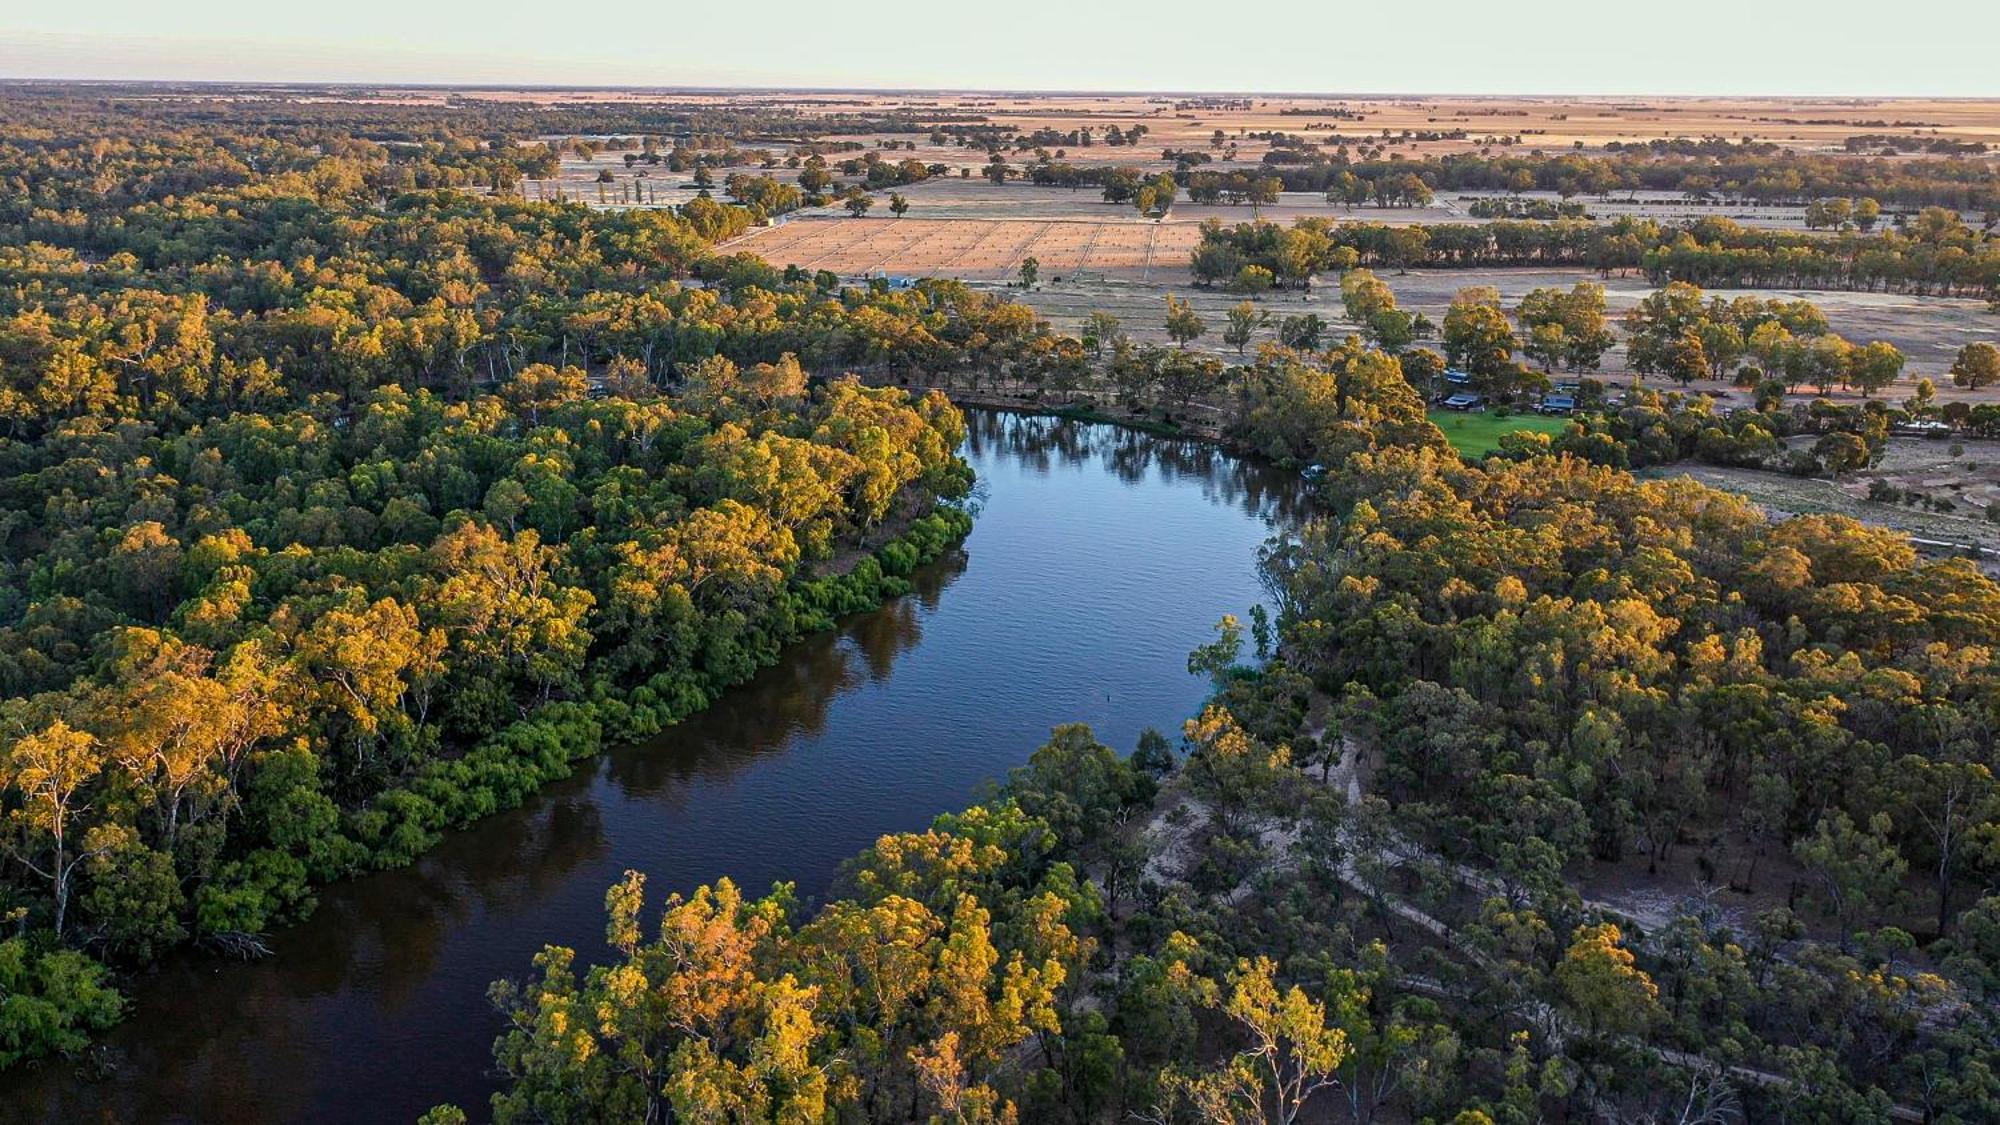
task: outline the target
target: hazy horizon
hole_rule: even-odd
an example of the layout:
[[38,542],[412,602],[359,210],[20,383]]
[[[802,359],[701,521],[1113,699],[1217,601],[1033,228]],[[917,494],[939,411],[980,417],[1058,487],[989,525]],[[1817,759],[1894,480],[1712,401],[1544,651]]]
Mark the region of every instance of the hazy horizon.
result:
[[1176,2],[1115,10],[1044,0],[1017,0],[998,15],[991,9],[939,4],[907,14],[839,16],[794,0],[771,0],[749,17],[732,8],[630,9],[587,22],[551,19],[546,10],[492,9],[461,0],[420,3],[356,0],[336,8],[267,9],[239,0],[212,0],[175,6],[110,0],[88,8],[41,7],[0,16],[0,78],[15,80],[610,87],[717,89],[1052,92],[1726,97],[2000,97],[1988,51],[2000,38],[2000,5],[1950,0],[1899,6],[1895,19],[1854,0],[1829,0],[1804,13],[1704,0],[1688,0],[1669,15],[1635,14],[1569,0],[1512,8],[1449,0],[1418,9],[1338,11],[1302,0],[1275,0],[1244,16]]

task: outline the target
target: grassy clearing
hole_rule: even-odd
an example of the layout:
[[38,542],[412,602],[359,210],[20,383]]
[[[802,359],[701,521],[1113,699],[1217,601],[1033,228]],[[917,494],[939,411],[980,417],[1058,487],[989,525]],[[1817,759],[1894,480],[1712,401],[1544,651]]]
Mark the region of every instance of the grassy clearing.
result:
[[1566,418],[1517,413],[1502,416],[1492,411],[1462,412],[1435,409],[1428,412],[1430,420],[1440,428],[1458,451],[1467,457],[1479,457],[1498,448],[1500,437],[1505,434],[1524,430],[1547,433],[1553,435],[1561,433],[1568,423]]

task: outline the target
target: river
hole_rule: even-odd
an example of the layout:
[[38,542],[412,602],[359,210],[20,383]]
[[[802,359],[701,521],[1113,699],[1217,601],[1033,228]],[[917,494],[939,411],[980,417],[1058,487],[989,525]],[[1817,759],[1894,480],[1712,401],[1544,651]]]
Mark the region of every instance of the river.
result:
[[52,1121],[409,1121],[436,1102],[455,1101],[480,1121],[495,1084],[489,1048],[501,1022],[484,995],[491,979],[526,975],[541,944],[569,944],[588,960],[603,953],[603,893],[628,867],[648,873],[649,903],[727,874],[754,893],[787,879],[808,899],[823,895],[839,864],[883,833],[921,828],[1024,760],[1057,723],[1084,721],[1121,753],[1150,725],[1171,733],[1200,706],[1207,686],[1185,672],[1185,657],[1226,611],[1243,616],[1262,596],[1253,565],[1258,545],[1297,513],[1296,478],[1194,444],[1103,426],[974,410],[965,454],[978,473],[979,518],[963,549],[920,574],[916,593],[793,647],[778,665],[654,741],[611,751],[517,808],[452,835],[413,866],[325,887],[311,919],[272,935],[273,958],[245,964],[187,955],[134,984],[132,1015],[107,1038],[113,1073],[90,1081],[65,1064],[45,1064],[0,1079],[0,1115]]

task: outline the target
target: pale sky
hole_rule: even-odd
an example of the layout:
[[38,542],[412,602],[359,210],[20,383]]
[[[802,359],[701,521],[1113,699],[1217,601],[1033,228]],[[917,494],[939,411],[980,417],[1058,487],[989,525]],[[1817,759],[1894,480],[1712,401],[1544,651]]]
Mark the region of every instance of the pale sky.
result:
[[2000,0],[1592,0],[1424,0],[1104,3],[1100,0],[920,0],[867,4],[793,0],[598,0],[594,3],[416,0],[5,0],[0,3],[0,77],[201,80],[1162,91],[2000,96]]

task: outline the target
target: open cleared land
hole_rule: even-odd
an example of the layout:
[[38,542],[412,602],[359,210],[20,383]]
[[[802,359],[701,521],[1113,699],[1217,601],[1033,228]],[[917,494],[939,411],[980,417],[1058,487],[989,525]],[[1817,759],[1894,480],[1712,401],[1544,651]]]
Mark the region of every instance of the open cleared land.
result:
[[1568,419],[1531,414],[1513,413],[1503,415],[1495,411],[1465,412],[1432,409],[1429,413],[1430,420],[1441,429],[1459,452],[1476,457],[1497,449],[1502,435],[1525,431],[1554,434],[1562,432]]
[[[1907,396],[1918,377],[1932,377],[1946,397],[1986,400],[2000,394],[1994,387],[1971,394],[1951,387],[1946,373],[1959,346],[1977,340],[2000,341],[2000,321],[1979,301],[1863,292],[1717,289],[1708,292],[1730,299],[1740,295],[1809,300],[1824,311],[1833,330],[1855,341],[1886,339],[1903,350],[1909,359],[1903,380],[1882,394],[1893,401]],[[1219,335],[1226,309],[1242,299],[1215,289],[1197,289],[1188,283],[1183,254],[1179,264],[1164,263],[1156,254],[1149,279],[1105,268],[1078,278],[1054,266],[1052,258],[1042,256],[1044,283],[1030,291],[1010,290],[1012,296],[1031,305],[1058,328],[1073,332],[1092,311],[1110,311],[1136,339],[1165,343],[1164,298],[1169,293],[1188,299],[1209,324],[1210,334],[1195,345],[1221,351]],[[1467,286],[1495,286],[1510,309],[1531,289],[1590,280],[1606,285],[1608,311],[1617,318],[1655,288],[1641,276],[1604,276],[1578,269],[1416,270],[1406,274],[1383,273],[1402,305],[1440,321],[1455,292]],[[1315,313],[1330,323],[1337,334],[1357,329],[1344,316],[1338,290],[1324,282],[1309,292],[1266,293],[1256,302],[1272,315],[1266,338],[1284,316]],[[1625,379],[1629,371],[1621,342],[1607,353],[1599,377]],[[1692,388],[1741,399],[1741,393],[1723,382],[1697,381]],[[1011,268],[958,276],[1005,279],[1015,275]],[[892,273],[902,272],[891,259],[870,267]],[[1834,397],[1845,400],[1859,396],[1836,390]]]
[[[895,188],[910,201],[911,215],[934,219],[986,221],[1032,219],[1101,222],[1138,221],[1129,204],[1104,202],[1098,187],[1058,187],[1011,181],[1001,186],[982,177],[951,174]],[[1159,223],[1193,226],[1212,219],[1226,224],[1262,220],[1285,224],[1309,217],[1399,225],[1482,221],[1472,217],[1467,207],[1481,198],[1555,203],[1560,196],[1550,191],[1500,192],[1458,191],[1441,193],[1428,207],[1329,204],[1318,192],[1282,192],[1276,204],[1198,204],[1182,199]],[[643,184],[642,201],[655,205],[679,204],[698,192],[688,175],[642,166],[628,170],[621,150],[606,150],[587,159],[565,155],[559,180],[530,181],[525,189],[532,198],[564,197],[593,203],[618,201],[628,181]],[[1668,223],[1704,218],[1726,218],[1746,226],[1784,230],[1805,230],[1804,207],[1718,201],[1696,202],[1671,192],[1620,193],[1605,197],[1578,197],[1590,217],[1605,220],[1630,216]],[[739,170],[790,180],[795,173],[783,167],[748,166]],[[797,212],[795,217],[847,217],[838,205]],[[1159,161],[1134,161],[1151,172],[1169,170],[1173,165]],[[615,179],[600,192],[597,176],[608,169]],[[1224,169],[1258,172],[1262,169],[1224,165]]]
[[1133,220],[1105,221],[1043,219],[993,220],[907,218],[901,219],[800,219],[755,231],[726,245],[725,250],[752,252],[776,264],[829,270],[847,277],[886,272],[893,275],[991,280],[1014,278],[1026,257],[1036,258],[1044,275],[1052,279],[1078,273],[1170,283],[1185,280],[1188,256],[1199,239],[1198,230],[1190,225],[1143,223]]
[[[1366,135],[1436,132],[1437,140],[1411,139],[1406,146],[1419,153],[1475,150],[1510,137],[1516,144],[1553,150],[1581,143],[1587,148],[1681,136],[1747,137],[1805,151],[1835,151],[1851,135],[1898,134],[2000,143],[2000,109],[1993,102],[1967,99],[1846,97],[1839,98],[1466,96],[1390,96],[1354,94],[1271,96],[1096,94],[999,94],[966,92],[766,91],[705,92],[664,88],[549,89],[502,88],[450,90],[415,87],[372,90],[374,101],[441,105],[453,98],[552,105],[673,103],[694,106],[765,106],[833,113],[873,113],[901,109],[927,121],[951,115],[1033,129],[1145,125],[1149,131],[1140,147],[1205,146],[1218,127],[1241,147],[1247,134],[1271,130]],[[1118,160],[1133,149],[1101,144],[1071,151],[1074,159]]]
[[[1324,152],[1376,153],[1413,160],[1445,155],[1576,152],[1587,155],[1689,137],[1761,143],[1808,155],[1862,154],[1897,163],[1927,159],[1920,151],[1884,152],[1885,138],[1903,148],[1955,144],[2000,145],[2000,103],[1973,100],[1666,98],[1645,99],[1316,96],[1261,97],[821,92],[710,93],[666,90],[551,91],[487,90],[463,95],[472,99],[562,105],[660,102],[690,110],[761,107],[830,116],[907,117],[914,123],[969,130],[991,129],[1063,139],[1001,150],[1000,156],[1018,171],[1041,155],[1079,166],[1130,166],[1149,173],[1174,169],[1169,152],[1196,152],[1210,161],[1203,170],[1271,173],[1275,141],[1312,144]],[[816,140],[861,148],[829,155],[831,163],[870,152],[945,168],[944,176],[905,189],[918,215],[959,219],[1095,217],[1107,208],[1089,191],[989,185],[978,177],[989,157],[982,141],[919,129],[829,134]],[[558,179],[528,184],[527,193],[617,203],[628,181],[644,181],[643,202],[679,203],[693,192],[686,175],[625,166],[621,149],[606,149],[587,159],[566,155]],[[1599,219],[1631,214],[1667,221],[1720,215],[1751,226],[1798,229],[1803,208],[1688,198],[1677,192],[1640,192],[1580,199]],[[1360,208],[1356,216],[1389,223],[1459,219],[1480,192],[1444,192],[1432,207],[1412,210]],[[797,140],[780,136],[736,137],[734,144],[772,157],[771,173],[788,180]],[[1263,214],[1278,221],[1334,211],[1316,196],[1290,194]],[[1245,207],[1194,207],[1182,202],[1168,222],[1248,216]],[[435,90],[370,90],[371,99],[424,105],[440,97]],[[1132,143],[1106,144],[1108,129],[1124,135],[1137,127],[1145,132]],[[596,176],[609,170],[616,182],[600,190]],[[1068,143],[1087,129],[1096,143]],[[1523,199],[1554,199],[1551,193],[1529,191]]]
[[[1856,342],[1883,338],[1897,345],[1909,358],[1909,379],[1925,374],[1937,378],[1949,365],[1958,348],[1971,340],[2000,340],[2000,320],[1976,300],[1834,290],[1735,289],[1713,288],[1704,292],[1730,300],[1746,295],[1765,299],[1808,300],[1825,312],[1832,330]],[[1568,287],[1578,281],[1595,281],[1605,285],[1608,312],[1619,317],[1657,287],[1641,276],[1624,274],[1603,275],[1580,269],[1487,269],[1479,270],[1417,270],[1404,274],[1383,274],[1403,306],[1440,318],[1459,288],[1489,285],[1499,290],[1504,304],[1511,308],[1531,289],[1550,286]],[[1606,369],[1615,373],[1626,369],[1622,344],[1606,355]]]
[[[1130,204],[1104,202],[1100,188],[1043,186],[1013,181],[1000,185],[983,178],[940,177],[894,189],[910,200],[912,217],[963,220],[1014,220],[1023,219],[1140,222]],[[1159,223],[1192,227],[1211,219],[1227,223],[1247,222],[1257,218],[1287,224],[1304,217],[1363,220],[1400,225],[1466,220],[1464,208],[1440,197],[1432,206],[1379,208],[1372,205],[1352,208],[1327,203],[1321,194],[1285,191],[1277,203],[1253,209],[1250,205],[1195,204],[1182,199]],[[835,206],[801,213],[845,217],[845,212]]]
[[[1776,514],[1832,513],[1891,528],[1920,539],[1981,547],[2000,552],[2000,525],[1986,516],[2000,501],[2000,441],[1978,440],[1955,441],[1891,438],[1878,465],[1836,481],[1797,478],[1774,472],[1688,464],[1661,470],[1662,475],[1687,475],[1708,484],[1737,491]],[[1903,494],[1899,502],[1869,499],[1871,488],[1885,485]],[[2000,565],[2000,559],[1990,554],[1984,559],[1990,570]]]
[[[1676,137],[1716,136],[1766,141],[1802,151],[1837,151],[1852,135],[1887,134],[2000,143],[2000,117],[1992,103],[1947,99],[1835,99],[1475,97],[1285,96],[1231,99],[1208,95],[912,95],[849,93],[814,97],[813,104],[828,111],[864,112],[906,107],[921,118],[954,112],[1023,130],[1145,125],[1147,133],[1138,146],[1095,145],[1068,149],[1072,161],[1130,162],[1135,154],[1156,155],[1160,147],[1207,148],[1217,128],[1238,146],[1239,157],[1257,161],[1270,145],[1252,134],[1276,131],[1326,137],[1397,139],[1393,150],[1415,155],[1520,147],[1552,151],[1581,145],[1587,149]],[[772,104],[798,104],[797,94],[772,94]]]

